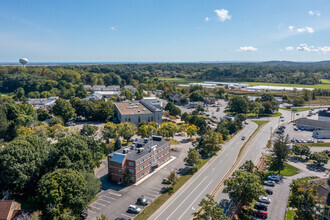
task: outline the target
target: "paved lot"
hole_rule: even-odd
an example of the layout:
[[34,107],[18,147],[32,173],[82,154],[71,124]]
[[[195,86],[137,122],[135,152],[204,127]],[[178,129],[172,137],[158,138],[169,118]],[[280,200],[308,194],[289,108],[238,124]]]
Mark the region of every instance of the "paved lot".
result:
[[[97,216],[101,216],[101,214],[106,214],[110,219],[114,219],[118,217],[133,219],[136,215],[127,212],[127,209],[130,204],[135,205],[137,198],[142,195],[149,200],[152,201],[158,197],[163,186],[165,185],[161,184],[163,178],[167,177],[172,170],[181,168],[185,167],[183,159],[187,154],[188,149],[192,147],[191,143],[185,143],[185,138],[179,136],[175,139],[182,141],[184,144],[178,145],[173,145],[170,147],[178,149],[178,152],[171,151],[172,156],[177,158],[159,170],[154,172],[151,176],[144,181],[138,185],[131,185],[126,187],[124,186],[109,182],[107,178],[107,171],[103,170],[104,174],[101,178],[102,184],[102,190],[98,195],[99,199],[90,205],[87,219],[94,220]],[[143,208],[142,205],[138,207]]]

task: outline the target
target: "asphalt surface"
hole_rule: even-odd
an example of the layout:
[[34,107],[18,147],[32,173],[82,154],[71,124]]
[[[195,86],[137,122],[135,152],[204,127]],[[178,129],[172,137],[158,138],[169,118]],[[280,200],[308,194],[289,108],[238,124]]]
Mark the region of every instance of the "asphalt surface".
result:
[[244,136],[249,137],[258,126],[254,123],[251,122],[231,140],[223,145],[223,149],[215,156],[178,191],[158,210],[149,218],[155,220],[164,220],[171,219],[175,220],[186,219],[191,219],[194,212],[198,210],[200,201],[204,198],[206,194],[210,194],[225,175],[235,160],[240,148],[246,140],[242,142],[241,137]]

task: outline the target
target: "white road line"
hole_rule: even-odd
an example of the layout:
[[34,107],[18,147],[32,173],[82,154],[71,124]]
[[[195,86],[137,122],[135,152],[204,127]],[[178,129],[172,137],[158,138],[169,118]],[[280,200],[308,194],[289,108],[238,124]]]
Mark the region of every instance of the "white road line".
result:
[[95,212],[90,209],[87,211],[92,213],[95,214],[97,213]]
[[109,194],[110,194],[120,197],[122,195],[111,191],[106,192]]
[[[195,199],[189,206],[189,207],[193,205],[194,202],[196,202],[196,200],[200,197],[203,192],[204,194],[205,189],[207,189],[209,186],[213,181],[214,180],[210,181],[208,185],[204,188],[204,190],[202,190],[202,191]],[[178,220],[180,220],[185,213],[189,210],[189,209],[190,208],[186,209],[182,215],[180,216]]]
[[97,200],[94,204],[104,206],[104,207],[107,206],[103,204],[98,202]]
[[100,198],[99,200],[106,202],[110,204],[111,202],[108,201],[104,199]]
[[89,206],[96,210],[100,211],[103,210],[97,207],[95,207],[92,205]]
[[[177,207],[166,219],[170,219],[170,218],[182,204],[186,201],[195,190],[203,183],[208,176],[204,177],[204,179],[196,186],[198,187],[194,187],[196,188],[188,194],[188,195]],[[210,184],[212,182],[211,180]]]
[[146,194],[154,198],[158,197],[159,194],[155,195],[157,194],[145,193]]
[[131,218],[133,217],[122,213],[120,214],[124,216],[130,218]]
[[116,198],[114,198],[109,195],[105,195],[102,197],[110,198],[108,199],[116,200]]

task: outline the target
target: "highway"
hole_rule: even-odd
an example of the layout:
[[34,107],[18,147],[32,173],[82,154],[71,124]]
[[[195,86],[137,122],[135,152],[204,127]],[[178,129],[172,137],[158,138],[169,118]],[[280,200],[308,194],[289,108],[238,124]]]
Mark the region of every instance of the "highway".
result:
[[[204,198],[206,194],[211,194],[214,190],[227,174],[230,170],[234,171],[236,169],[247,160],[251,160],[255,162],[261,155],[262,151],[266,150],[266,144],[270,137],[271,129],[274,131],[280,123],[279,117],[275,117],[271,118],[265,118],[261,120],[269,120],[250,140],[247,138],[247,142],[239,162],[232,168],[240,149],[244,143],[241,139],[242,136],[250,137],[257,126],[255,123],[251,122],[231,140],[223,145],[223,150],[221,151],[214,157],[197,173],[177,192],[152,215],[149,219],[168,220],[187,220],[192,218],[194,212],[198,210],[200,201]],[[222,187],[217,189],[216,196],[216,200],[220,201],[229,197],[225,194],[221,194]],[[280,110],[284,117],[285,121],[289,121],[291,116],[291,112]]]

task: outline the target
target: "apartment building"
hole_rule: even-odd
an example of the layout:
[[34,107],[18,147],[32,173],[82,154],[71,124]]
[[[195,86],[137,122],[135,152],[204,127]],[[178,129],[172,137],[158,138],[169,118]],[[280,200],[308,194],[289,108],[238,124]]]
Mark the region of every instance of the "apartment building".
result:
[[153,136],[149,140],[148,138],[142,139],[125,148],[123,148],[108,155],[108,175],[111,181],[119,183],[125,182],[125,178],[129,178],[129,183],[135,183],[137,182],[150,173],[151,173],[158,167],[166,162],[170,159],[170,142],[165,140],[160,136]]

